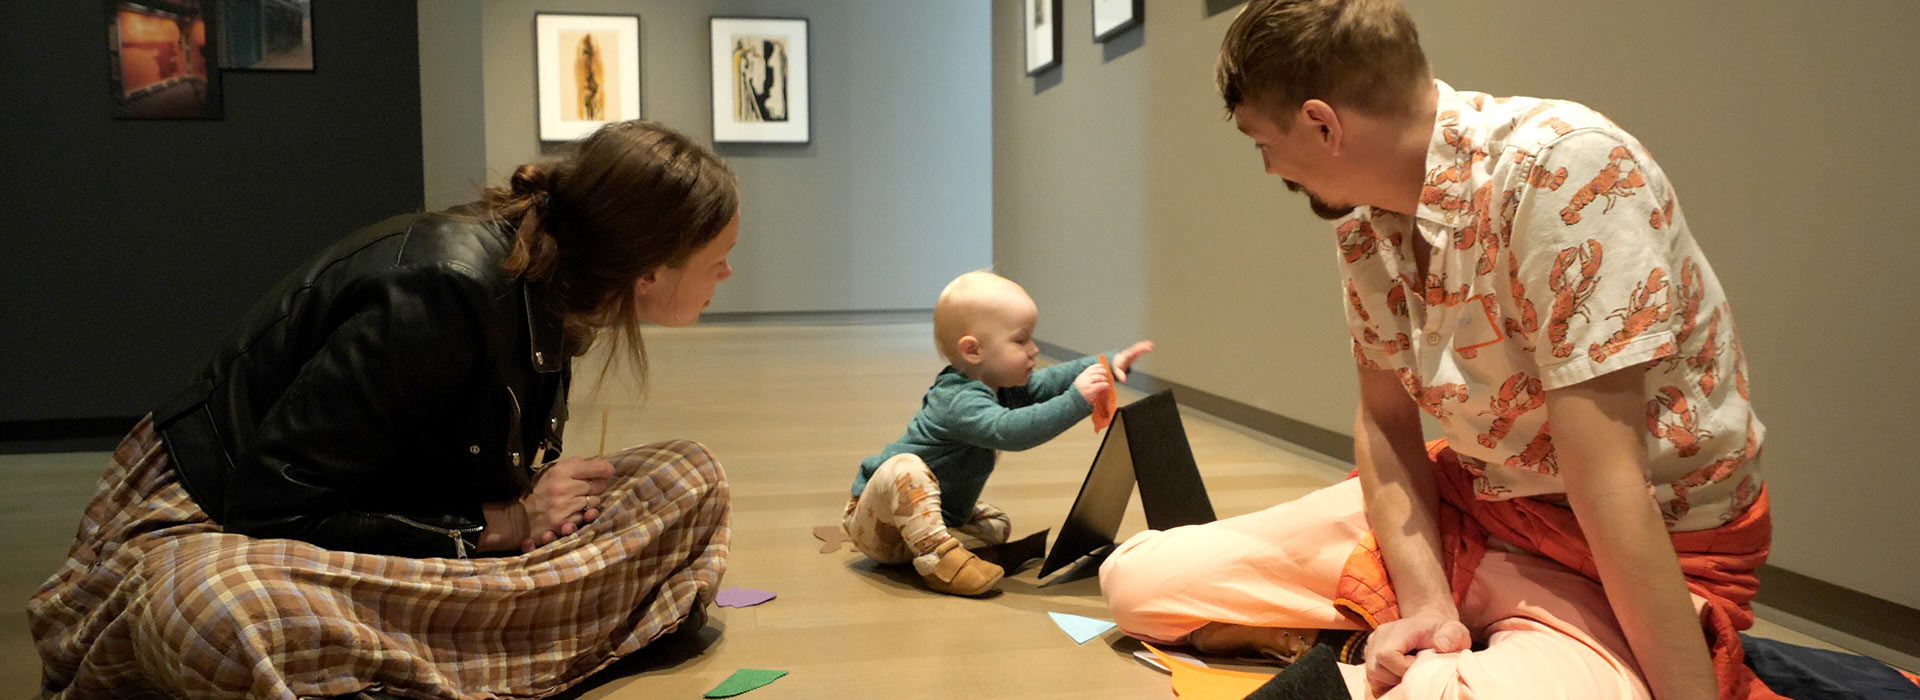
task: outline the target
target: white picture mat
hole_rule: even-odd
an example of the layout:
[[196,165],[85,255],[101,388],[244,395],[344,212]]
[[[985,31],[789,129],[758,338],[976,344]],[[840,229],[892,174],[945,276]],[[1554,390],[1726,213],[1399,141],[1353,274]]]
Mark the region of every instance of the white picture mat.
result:
[[[713,18],[710,23],[711,99],[714,142],[784,142],[803,143],[810,141],[810,99],[808,34],[806,21],[796,19],[761,19]],[[787,122],[740,122],[733,119],[731,47],[732,37],[741,34],[785,37],[787,41],[788,65],[787,99],[789,115]]]
[[[1026,39],[1026,72],[1031,73],[1049,65],[1054,59],[1053,39],[1055,34],[1053,27],[1059,20],[1058,16],[1047,17],[1045,22],[1039,26],[1035,27],[1035,0],[1021,0],[1023,8],[1023,29]],[[1056,0],[1038,0],[1051,14],[1057,5]]]
[[589,121],[561,119],[561,81],[556,79],[562,66],[559,55],[558,36],[561,30],[598,31],[614,32],[620,39],[617,53],[623,83],[618,114],[625,120],[640,118],[639,42],[638,19],[631,16],[566,16],[541,14],[536,16],[536,79],[539,85],[540,139],[544,141],[560,141],[571,140],[587,135],[606,124],[609,120]]
[[1096,36],[1104,34],[1120,26],[1133,19],[1134,0],[1093,0],[1093,32]]

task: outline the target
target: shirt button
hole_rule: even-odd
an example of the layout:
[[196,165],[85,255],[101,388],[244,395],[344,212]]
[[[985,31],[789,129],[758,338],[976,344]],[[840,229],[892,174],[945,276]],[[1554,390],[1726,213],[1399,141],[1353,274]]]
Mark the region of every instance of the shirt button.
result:
[[1428,333],[1427,340],[1429,345],[1439,345],[1442,341],[1442,337],[1438,332]]

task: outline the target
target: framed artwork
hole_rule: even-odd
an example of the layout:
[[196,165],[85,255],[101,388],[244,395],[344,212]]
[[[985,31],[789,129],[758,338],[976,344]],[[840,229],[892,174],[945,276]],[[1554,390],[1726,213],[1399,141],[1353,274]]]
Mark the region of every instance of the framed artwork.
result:
[[536,65],[535,69],[539,140],[544,141],[567,141],[585,136],[607,123],[640,118],[639,16],[635,15],[536,13],[534,19]]
[[1092,0],[1092,25],[1093,37],[1096,42],[1105,42],[1141,24],[1143,20],[1144,0]]
[[165,0],[105,0],[105,22],[108,38],[112,116],[117,119],[221,119],[223,115],[222,86],[217,58],[217,22],[203,11],[200,1],[172,2]]
[[714,17],[710,19],[711,79],[713,135],[714,143],[810,143],[809,25],[807,19],[771,18]]
[[218,8],[223,39],[220,43],[220,66],[226,70],[313,71],[313,45],[312,0],[201,0]]
[[1023,7],[1026,65],[1026,75],[1033,76],[1059,65],[1061,60],[1061,27],[1059,21],[1062,0],[1021,0]]

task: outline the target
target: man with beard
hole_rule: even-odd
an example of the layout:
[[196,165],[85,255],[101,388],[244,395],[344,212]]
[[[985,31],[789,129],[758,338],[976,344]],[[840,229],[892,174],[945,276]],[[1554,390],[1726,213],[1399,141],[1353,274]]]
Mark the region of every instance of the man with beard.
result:
[[[1431,76],[1411,18],[1397,0],[1254,0],[1229,27],[1216,67],[1216,84],[1237,127],[1253,141],[1266,171],[1305,195],[1315,215],[1334,221],[1360,390],[1355,426],[1356,478],[1266,510],[1201,526],[1142,533],[1119,546],[1102,568],[1102,586],[1120,628],[1137,637],[1211,652],[1264,654],[1293,664],[1257,697],[1759,698],[1773,696],[1742,663],[1737,631],[1752,625],[1751,600],[1771,536],[1758,459],[1764,430],[1750,407],[1744,362],[1725,295],[1687,225],[1671,182],[1638,141],[1602,115],[1576,103],[1458,91]],[[1422,409],[1441,424],[1446,438],[1423,444]]]

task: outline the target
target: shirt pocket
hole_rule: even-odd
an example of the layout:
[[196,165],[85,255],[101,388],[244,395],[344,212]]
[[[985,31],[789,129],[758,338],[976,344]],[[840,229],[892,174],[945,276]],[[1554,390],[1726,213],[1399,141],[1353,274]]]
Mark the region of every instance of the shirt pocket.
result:
[[1499,320],[1499,308],[1495,297],[1488,294],[1480,294],[1466,300],[1460,305],[1452,344],[1453,350],[1463,359],[1476,359],[1482,351],[1490,349],[1505,339]]

